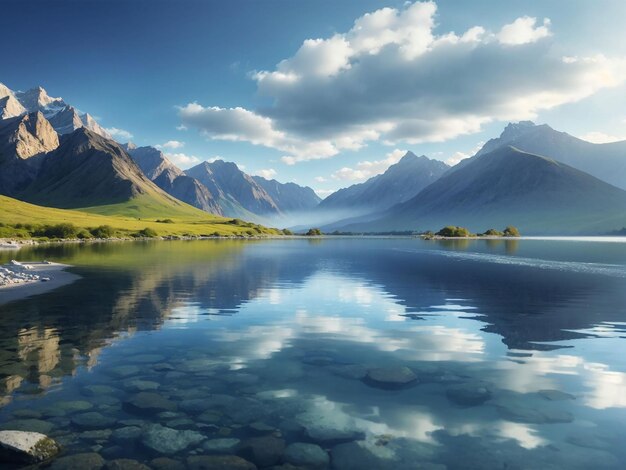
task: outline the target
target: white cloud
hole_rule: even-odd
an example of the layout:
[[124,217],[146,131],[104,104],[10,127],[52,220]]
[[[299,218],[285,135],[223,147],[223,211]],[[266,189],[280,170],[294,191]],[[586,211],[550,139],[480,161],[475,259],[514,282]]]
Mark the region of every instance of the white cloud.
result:
[[597,131],[592,131],[578,137],[581,139],[590,142],[600,144],[626,140],[626,136],[618,136],[607,134],[603,132]]
[[158,148],[177,149],[184,147],[185,143],[180,141],[175,140],[171,140],[166,142],[163,144],[155,146]]
[[182,124],[178,126],[177,125],[176,130],[181,131],[185,131],[189,129],[184,125]]
[[345,167],[334,172],[331,176],[334,179],[348,181],[363,181],[372,177],[373,176],[383,173],[392,165],[398,162],[407,152],[406,150],[395,149],[395,150],[387,154],[385,158],[381,160],[369,161],[362,161],[357,163],[356,168]]
[[185,169],[190,167],[198,163],[200,163],[201,159],[195,156],[187,155],[183,153],[167,153],[166,156],[170,161],[180,168]]
[[262,169],[255,172],[254,174],[262,177],[269,180],[274,178],[277,174],[276,170],[269,168],[271,169]]
[[457,164],[461,161],[465,159],[469,158],[473,156],[484,146],[484,142],[480,141],[475,147],[468,151],[458,151],[453,154],[447,159],[445,161],[446,164],[453,166]]
[[543,18],[543,26],[535,26],[537,22],[537,18],[525,16],[516,19],[513,23],[508,24],[503,27],[497,35],[498,40],[502,43],[508,45],[521,45],[535,42],[551,35],[549,28],[551,21],[547,18]]
[[336,189],[321,189],[317,188],[319,189],[314,189],[314,191],[319,197],[323,199],[330,195],[331,194],[337,191]]
[[283,153],[282,162],[289,165],[308,160],[332,157],[345,150],[357,150],[373,140],[393,145],[445,141],[461,135],[476,133],[487,123],[494,121],[515,121],[535,118],[538,112],[581,100],[605,88],[615,86],[626,81],[626,60],[603,57],[563,57],[555,52],[550,41],[541,41],[551,34],[548,18],[538,25],[536,18],[522,16],[492,33],[478,24],[459,34],[435,32],[436,6],[435,2],[415,2],[403,8],[383,8],[357,18],[350,30],[324,38],[306,39],[294,55],[279,62],[273,70],[256,71],[249,76],[256,81],[259,95],[269,104],[260,109],[205,107],[193,102],[179,109],[183,126],[197,128],[210,139],[241,141],[276,149]]
[[117,140],[123,140],[128,141],[133,138],[133,134],[126,130],[114,127],[110,127],[112,128],[105,128],[106,131]]
[[322,176],[318,176],[313,179],[317,182],[323,183],[328,181],[327,178],[326,178]]

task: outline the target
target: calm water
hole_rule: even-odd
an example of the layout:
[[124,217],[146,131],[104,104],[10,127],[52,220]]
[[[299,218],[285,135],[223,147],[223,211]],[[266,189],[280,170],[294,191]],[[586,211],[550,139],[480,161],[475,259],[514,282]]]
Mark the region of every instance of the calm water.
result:
[[[577,469],[626,468],[626,243],[561,240],[427,242],[413,239],[330,239],[246,242],[214,241],[129,243],[25,249],[18,254],[0,253],[0,261],[46,259],[73,264],[83,279],[53,292],[0,306],[0,427],[44,431],[61,442],[67,455],[95,451],[107,460],[128,457],[148,464],[161,455],[184,463],[189,456],[236,452],[263,468],[282,462],[284,446],[296,442],[318,443],[331,457],[330,469],[479,468]],[[408,383],[396,384],[375,374],[399,375]]]

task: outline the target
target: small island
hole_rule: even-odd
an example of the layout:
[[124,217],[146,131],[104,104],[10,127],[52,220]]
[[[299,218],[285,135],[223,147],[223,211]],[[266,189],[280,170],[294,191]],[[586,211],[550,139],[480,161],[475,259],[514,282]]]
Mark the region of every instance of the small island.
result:
[[519,230],[515,226],[509,225],[501,231],[491,228],[482,233],[472,233],[468,228],[457,226],[447,226],[434,233],[430,231],[422,234],[421,237],[426,240],[437,239],[462,238],[487,238],[520,237],[521,235]]

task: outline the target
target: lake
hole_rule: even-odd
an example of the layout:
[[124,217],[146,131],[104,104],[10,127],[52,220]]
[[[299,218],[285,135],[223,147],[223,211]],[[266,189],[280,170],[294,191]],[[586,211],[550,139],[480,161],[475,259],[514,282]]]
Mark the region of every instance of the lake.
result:
[[[309,468],[360,469],[573,469],[626,468],[626,243],[622,240],[539,239],[427,241],[407,238],[331,238],[254,241],[208,240],[49,245],[0,254],[0,261],[46,259],[71,264],[81,280],[51,292],[0,306],[0,428],[41,431],[53,437],[64,446],[65,455],[96,453],[106,460],[129,458],[158,468],[251,468],[230,455],[236,454],[264,469],[286,462]],[[73,462],[78,469],[90,457],[82,455]]]

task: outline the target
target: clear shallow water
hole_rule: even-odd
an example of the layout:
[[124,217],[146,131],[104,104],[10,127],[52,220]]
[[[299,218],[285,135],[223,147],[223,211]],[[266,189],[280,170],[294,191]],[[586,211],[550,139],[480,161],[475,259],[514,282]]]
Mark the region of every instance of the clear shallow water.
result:
[[[67,455],[97,451],[104,459],[129,458],[150,464],[161,455],[185,463],[190,455],[210,455],[218,444],[266,468],[284,459],[282,447],[295,442],[314,442],[330,453],[332,468],[582,468],[625,468],[626,456],[622,438],[626,432],[626,244],[567,240],[468,240],[429,242],[412,239],[332,239],[249,242],[217,241],[131,243],[45,247],[22,250],[18,260],[47,259],[73,264],[83,279],[51,293],[0,306],[0,427],[42,430],[63,443]],[[367,372],[378,368],[418,378],[399,388],[367,378]],[[240,443],[231,449],[217,438],[239,439]],[[178,430],[165,436],[156,424]],[[173,450],[167,441],[189,446]]]

